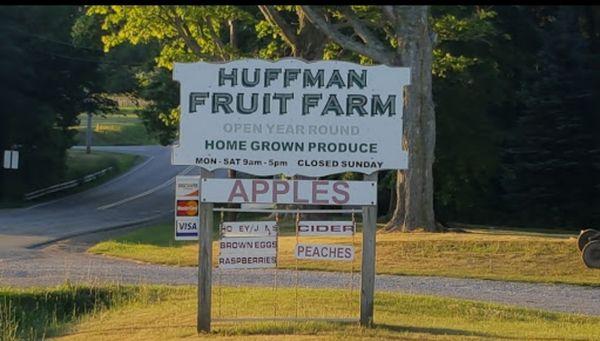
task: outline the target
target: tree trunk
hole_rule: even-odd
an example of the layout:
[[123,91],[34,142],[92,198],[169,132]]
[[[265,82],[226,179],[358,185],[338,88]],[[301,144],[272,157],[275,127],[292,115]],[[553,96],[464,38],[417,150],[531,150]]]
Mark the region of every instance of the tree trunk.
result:
[[404,187],[405,183],[405,172],[402,170],[397,170],[395,188],[395,208],[393,209],[393,213],[388,223],[386,224],[385,229],[387,231],[401,230],[404,225],[405,213],[405,191]]
[[296,46],[294,50],[294,57],[298,57],[308,61],[319,60],[323,59],[323,53],[325,45],[328,39],[326,35],[315,27],[308,19],[301,10],[297,10],[297,14],[299,18],[298,37]]
[[[390,198],[388,207],[386,215],[386,218],[389,219],[392,217],[396,208],[397,198],[397,192],[395,186],[390,186]],[[396,178],[397,176],[393,177]]]
[[403,118],[403,144],[408,153],[408,170],[399,171],[396,185],[397,195],[397,205],[393,216],[386,226],[386,230],[395,230],[410,231],[420,228],[430,232],[439,231],[435,223],[433,205],[433,180],[432,167],[434,159],[435,135],[435,118],[432,94],[432,41],[429,29],[427,6],[403,6],[398,11],[400,15],[402,24],[398,26],[398,39],[402,47],[399,60],[400,64],[411,68],[411,83],[407,88],[405,94],[405,110]]

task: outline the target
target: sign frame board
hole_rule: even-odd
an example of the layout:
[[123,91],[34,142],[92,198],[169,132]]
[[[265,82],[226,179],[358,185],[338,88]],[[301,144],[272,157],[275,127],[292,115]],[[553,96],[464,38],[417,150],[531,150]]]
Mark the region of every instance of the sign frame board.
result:
[[180,83],[180,112],[179,144],[173,146],[172,165],[197,165],[211,171],[222,167],[261,176],[280,174],[289,175],[322,176],[350,171],[367,174],[386,169],[406,169],[408,165],[407,152],[402,149],[403,123],[403,89],[410,84],[410,68],[381,65],[370,66],[343,61],[323,61],[309,62],[293,58],[283,58],[275,62],[256,59],[243,59],[225,63],[174,63],[173,79]]

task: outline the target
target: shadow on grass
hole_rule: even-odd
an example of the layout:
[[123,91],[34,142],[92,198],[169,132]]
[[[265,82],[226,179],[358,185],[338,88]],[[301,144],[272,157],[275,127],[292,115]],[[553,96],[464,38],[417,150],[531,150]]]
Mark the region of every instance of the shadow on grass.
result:
[[[343,334],[367,336],[383,336],[378,333],[383,331],[386,339],[396,337],[384,332],[407,333],[417,333],[433,335],[446,335],[472,337],[494,338],[498,338],[498,335],[458,329],[444,328],[417,327],[383,324],[376,324],[373,329],[360,327],[355,323],[329,322],[306,322],[302,323],[286,322],[266,322],[262,323],[228,327],[216,327],[212,333],[227,336],[270,335],[313,335],[325,332],[340,332]],[[511,337],[502,337],[505,339],[516,339]],[[403,339],[402,335],[398,335],[399,339]]]
[[117,286],[100,288],[93,287],[72,286],[68,284],[52,289],[19,290],[15,289],[0,289],[0,340],[43,339],[58,332],[68,323],[74,321],[84,315],[96,312],[122,303],[133,297],[139,291],[134,288],[121,287]]
[[374,328],[385,330],[401,333],[418,333],[436,335],[446,335],[472,337],[496,338],[509,339],[518,339],[511,337],[499,337],[498,335],[486,333],[476,332],[468,330],[445,328],[421,327],[406,326],[398,325],[380,324],[376,324]]

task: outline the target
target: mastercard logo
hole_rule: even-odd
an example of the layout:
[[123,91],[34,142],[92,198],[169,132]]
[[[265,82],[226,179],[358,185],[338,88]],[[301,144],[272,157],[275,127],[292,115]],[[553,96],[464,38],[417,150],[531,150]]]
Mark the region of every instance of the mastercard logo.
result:
[[177,216],[198,216],[198,204],[199,206],[198,200],[177,200],[177,206],[176,208]]

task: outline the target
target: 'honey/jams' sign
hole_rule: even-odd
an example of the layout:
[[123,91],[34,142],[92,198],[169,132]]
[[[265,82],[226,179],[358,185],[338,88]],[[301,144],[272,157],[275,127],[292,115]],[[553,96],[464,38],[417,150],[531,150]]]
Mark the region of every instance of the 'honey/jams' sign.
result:
[[220,227],[220,232],[223,237],[240,237],[244,236],[248,237],[271,236],[276,236],[278,228],[276,221],[249,221],[247,222],[223,222]]

